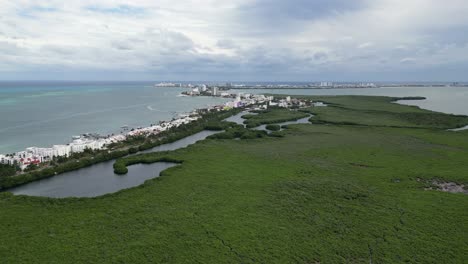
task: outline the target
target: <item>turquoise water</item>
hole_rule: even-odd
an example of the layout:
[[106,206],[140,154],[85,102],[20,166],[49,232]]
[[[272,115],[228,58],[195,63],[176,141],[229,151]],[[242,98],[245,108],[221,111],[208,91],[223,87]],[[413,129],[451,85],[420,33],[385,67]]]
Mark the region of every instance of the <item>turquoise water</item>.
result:
[[62,144],[70,142],[72,136],[90,132],[105,134],[120,132],[120,128],[125,125],[132,127],[145,126],[164,120],[169,120],[181,113],[190,111],[194,109],[224,102],[225,99],[206,97],[179,97],[180,92],[187,89],[181,88],[155,88],[152,83],[29,83],[0,83],[0,153],[12,153],[31,146],[46,147],[56,144]]
[[[89,132],[107,134],[120,132],[120,127],[127,125],[131,127],[145,126],[163,120],[169,120],[179,113],[190,111],[196,108],[217,104],[225,101],[224,99],[208,97],[177,97],[184,88],[154,88],[152,83],[85,83],[9,82],[1,82],[0,87],[0,153],[11,153],[31,146],[46,147],[56,144],[69,143],[71,136]],[[317,95],[350,95],[423,96],[429,99],[421,101],[406,101],[401,103],[416,105],[426,109],[443,112],[468,115],[468,87],[426,87],[420,88],[394,87],[392,88],[364,89],[308,89],[280,90],[276,89],[246,90],[242,92]],[[240,92],[243,90],[232,90],[232,92]]]
[[[221,99],[206,97],[176,97],[184,89],[168,88],[153,88],[140,84],[138,85],[121,85],[107,87],[103,85],[93,86],[82,86],[64,91],[64,88],[38,93],[35,89],[25,92],[27,98],[35,98],[31,107],[38,107],[41,111],[52,112],[56,117],[61,114],[56,105],[66,106],[60,100],[65,100],[76,109],[74,113],[67,108],[68,115],[81,120],[76,124],[72,121],[73,126],[59,131],[68,139],[71,130],[81,129],[80,122],[88,123],[90,119],[104,120],[101,122],[93,122],[89,123],[92,132],[98,129],[115,129],[123,120],[127,124],[135,126],[139,123],[158,118],[171,117],[171,113],[185,109],[190,110],[197,105],[202,104],[219,103]],[[114,175],[112,166],[114,161],[108,161],[78,170],[65,173],[49,178],[29,183],[9,190],[16,194],[53,197],[93,197],[140,185],[146,180],[157,177],[161,171],[175,165],[170,163],[156,163],[149,165],[141,164],[130,166],[128,175]],[[426,96],[429,100],[413,102],[421,104],[426,108],[445,112],[468,113],[467,97],[468,88],[452,88],[448,91],[441,88],[383,88],[379,89],[341,89],[319,90],[250,90],[244,92],[267,93],[300,94],[329,95],[352,94],[403,96]],[[188,146],[216,132],[210,131],[204,131],[172,143],[159,146],[144,152],[172,150]],[[68,118],[56,119],[34,120],[29,125],[29,129],[43,130],[44,134],[58,135],[57,131],[51,130],[40,124],[53,124],[58,125],[68,123]],[[10,91],[13,96],[5,96],[7,103],[15,100],[16,110],[20,108],[17,102],[22,100],[25,102],[30,99],[25,99],[18,95],[18,91]],[[244,112],[229,118],[226,120],[242,123]],[[39,107],[40,102],[47,101],[51,102],[59,100],[57,103]],[[308,117],[294,122],[281,123],[308,123]],[[19,137],[11,136],[15,140],[23,140]],[[10,92],[6,88],[3,95]],[[3,114],[1,118],[7,120]],[[137,117],[134,121],[131,117]],[[12,128],[18,130],[22,128]]]

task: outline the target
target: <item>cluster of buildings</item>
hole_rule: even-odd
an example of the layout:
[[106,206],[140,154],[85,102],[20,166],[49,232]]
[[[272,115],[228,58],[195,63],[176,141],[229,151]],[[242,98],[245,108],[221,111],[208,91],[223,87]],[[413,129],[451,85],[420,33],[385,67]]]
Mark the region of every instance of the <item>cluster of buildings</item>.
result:
[[198,96],[214,96],[228,98],[233,98],[234,100],[225,103],[223,107],[225,109],[237,108],[242,107],[247,107],[253,105],[257,105],[257,108],[262,109],[266,109],[270,106],[287,108],[291,108],[293,107],[297,108],[315,106],[319,107],[322,106],[327,106],[321,102],[313,102],[310,100],[304,99],[292,98],[288,96],[284,99],[276,99],[272,96],[267,96],[260,94],[254,94],[244,93],[232,94],[225,91],[217,93],[217,87],[213,87],[209,88],[205,87],[202,91],[197,88],[191,89],[190,91],[184,92],[185,95]]
[[221,90],[226,90],[236,86],[231,83],[218,83],[216,84],[212,83],[208,85],[206,84],[202,84],[182,83],[162,82],[154,85],[154,87],[175,87],[194,88],[199,88],[201,91],[203,88],[207,88],[207,86],[213,87],[217,87]]
[[55,145],[49,148],[31,147],[26,148],[24,151],[20,151],[15,153],[6,155],[0,154],[0,163],[11,165],[18,165],[22,170],[32,164],[38,165],[43,162],[49,161],[56,157],[67,157],[74,153],[79,153],[85,151],[85,149],[92,149],[90,150],[102,149],[107,145],[117,142],[122,141],[126,139],[125,135],[114,135],[103,137],[89,134],[85,134],[80,136],[74,137],[71,143],[63,145]]
[[268,104],[274,100],[273,96],[267,96],[256,94],[241,93],[237,94],[233,94],[225,93],[228,94],[222,97],[233,98],[235,99],[232,101],[227,102],[224,104],[225,108],[229,109],[234,108],[246,107],[254,105],[264,105],[266,108]]
[[190,87],[192,89],[184,92],[181,94],[191,96],[201,96],[199,95],[205,96],[226,97],[231,97],[231,94],[225,91],[227,90],[226,86],[218,87],[220,86],[210,86],[203,84],[202,85],[198,85]]
[[345,83],[341,82],[337,83],[333,82],[326,81],[322,82],[308,83],[279,84],[281,83],[273,84],[234,84],[230,83],[222,84],[183,84],[161,83],[155,86],[176,87],[181,87],[190,88],[191,90],[183,93],[186,95],[207,95],[220,96],[223,91],[227,91],[233,89],[314,89],[337,88],[378,88],[382,86],[371,82],[353,82]]
[[314,107],[320,107],[325,106],[327,105],[322,102],[314,102],[311,100],[304,99],[292,98],[288,96],[284,99],[278,99],[274,101],[269,101],[269,106],[275,106],[285,108],[293,108]]
[[182,115],[170,121],[165,121],[145,127],[128,130],[128,127],[124,127],[126,131],[116,135],[102,136],[98,134],[85,134],[74,137],[71,143],[63,145],[55,145],[49,148],[30,147],[16,153],[4,155],[0,154],[0,163],[12,165],[17,165],[23,170],[32,164],[37,165],[44,162],[50,161],[55,157],[69,157],[71,154],[83,152],[87,149],[94,150],[99,150],[104,149],[111,144],[123,141],[132,136],[142,136],[156,135],[171,128],[175,127],[195,121],[200,118],[200,113],[227,110],[234,108],[242,108],[251,106],[255,106],[254,109],[266,109],[270,106],[285,107],[285,108],[294,107],[319,106],[324,106],[319,102],[315,103],[305,99],[299,99],[288,97],[284,99],[276,99],[272,96],[267,96],[259,94],[251,94],[247,93],[231,94],[225,91],[219,91],[217,86],[209,87],[205,85],[200,85],[185,93],[186,95],[199,96],[201,95],[222,97],[234,99],[223,104],[197,110],[189,114]]
[[105,136],[101,136],[97,134],[84,134],[80,136],[75,136],[71,143],[63,145],[55,145],[49,148],[29,147],[22,151],[11,154],[0,154],[0,164],[17,165],[23,170],[32,164],[37,165],[41,163],[50,161],[55,157],[69,157],[71,154],[83,152],[87,149],[94,150],[98,150],[105,149],[108,145],[126,140],[128,137],[142,135],[148,136],[157,134],[168,129],[192,122],[200,118],[195,112],[189,115],[183,115],[168,122],[162,122],[157,125],[152,125],[148,127],[139,128],[120,134]]
[[341,83],[325,82],[321,82],[319,85],[320,88],[377,88],[378,86],[374,83],[368,82],[370,83],[359,82],[361,83]]
[[321,82],[320,85],[320,87],[333,87],[333,82]]
[[169,82],[165,83],[166,82],[162,82],[154,85],[156,87],[182,87],[184,86],[180,83],[173,83]]
[[198,120],[200,117],[196,112],[192,112],[194,113],[188,114],[180,115],[180,117],[171,121],[167,122],[163,121],[156,125],[152,125],[148,127],[133,129],[129,132],[126,134],[129,136],[135,136],[146,135],[144,136],[152,135],[156,135],[171,128],[181,126],[179,125],[187,124],[194,121]]

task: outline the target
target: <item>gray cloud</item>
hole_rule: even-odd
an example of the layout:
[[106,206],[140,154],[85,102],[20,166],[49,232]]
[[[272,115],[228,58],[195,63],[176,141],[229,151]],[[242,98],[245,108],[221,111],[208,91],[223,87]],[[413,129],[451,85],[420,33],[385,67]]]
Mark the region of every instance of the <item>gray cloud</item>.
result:
[[442,79],[452,77],[457,73],[466,78],[457,67],[468,69],[468,35],[463,33],[468,26],[468,4],[461,0],[454,0],[448,5],[435,0],[427,0],[423,6],[416,0],[321,0],[317,1],[299,0],[286,1],[280,0],[185,1],[181,3],[165,0],[158,1],[142,0],[129,6],[125,0],[112,1],[70,0],[66,5],[58,1],[46,0],[39,6],[27,3],[7,2],[0,11],[0,79],[8,79],[12,76],[37,77],[34,71],[41,72],[44,78],[55,78],[56,74],[46,72],[61,71],[66,76],[87,72],[89,76],[132,76],[136,78],[193,79],[265,80],[282,78],[288,80],[332,79],[341,78],[345,79],[398,78],[411,71],[414,76],[424,76],[424,72],[432,73],[425,78]]
[[248,2],[247,4],[239,6],[234,14],[234,18],[238,24],[238,34],[249,35],[264,35],[268,36],[277,34],[288,35],[301,32],[308,22],[315,21],[339,14],[345,12],[351,12],[359,9],[364,6],[364,1],[360,0],[351,1],[347,0],[316,0],[312,1],[306,0],[291,0],[287,1],[279,0],[260,0]]

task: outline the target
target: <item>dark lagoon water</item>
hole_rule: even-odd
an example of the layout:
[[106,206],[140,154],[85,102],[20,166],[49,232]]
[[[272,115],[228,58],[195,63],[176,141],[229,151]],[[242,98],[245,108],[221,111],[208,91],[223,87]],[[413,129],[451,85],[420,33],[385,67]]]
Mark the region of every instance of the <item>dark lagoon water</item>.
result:
[[[296,124],[310,124],[310,123],[309,119],[313,116],[311,114],[310,116],[296,120],[297,121],[290,121],[279,123],[277,123],[277,125],[282,126]],[[269,131],[266,128],[267,125],[261,125],[252,129],[261,130],[265,130]],[[282,128],[281,128],[280,131],[284,129]]]
[[254,114],[256,113],[251,113],[247,111],[244,111],[225,119],[225,121],[232,122],[245,126],[243,122],[244,122],[245,119],[241,117],[247,114]]
[[[4,124],[0,128],[0,153],[19,150],[28,146],[47,146],[60,143],[66,143],[72,135],[88,132],[115,133],[121,125],[138,126],[145,125],[161,120],[168,120],[178,113],[190,111],[197,107],[216,104],[225,101],[219,98],[203,97],[177,97],[184,88],[153,88],[150,83],[140,84],[94,84],[46,85],[35,87],[30,84],[12,85],[0,85],[0,121]],[[127,175],[114,175],[113,170],[113,160],[20,186],[9,190],[15,194],[54,197],[94,197],[140,185],[145,181],[159,176],[160,172],[177,164],[161,162],[147,165],[142,164],[130,166]],[[424,96],[428,100],[418,101],[405,101],[401,103],[419,106],[423,108],[442,112],[468,115],[468,87],[429,87],[419,88],[393,87],[391,88],[363,89],[324,89],[320,90],[302,89],[293,89],[232,90],[235,92],[291,94],[306,95],[380,95],[400,97],[407,96]],[[183,148],[217,132],[203,131],[176,142],[159,146],[143,152],[166,151]],[[247,112],[243,112],[226,120],[242,124],[242,116]],[[294,121],[281,123],[280,125],[308,123],[309,117]]]
[[158,146],[154,148],[140,152],[137,153],[139,154],[144,153],[148,153],[158,151],[170,151],[186,147],[197,142],[198,141],[205,139],[209,136],[221,132],[219,131],[209,131],[205,130],[187,137],[174,142]]
[[[241,117],[247,114],[257,114],[248,111],[244,111],[242,112],[237,114],[226,119],[225,120],[225,121],[234,122],[238,124],[246,126],[244,124],[245,119]],[[293,121],[289,121],[280,123],[276,123],[276,124],[281,126],[285,125],[298,124],[310,124],[309,119],[314,115],[310,115],[310,116]],[[266,129],[266,125],[261,125],[259,126],[251,129],[260,130],[267,130],[267,132],[270,132]]]
[[466,127],[463,127],[455,129],[449,129],[449,131],[459,131],[468,130],[468,126],[464,126]]
[[[159,176],[161,171],[177,165],[173,163],[161,162],[150,164],[137,164],[128,167],[128,174],[124,175],[118,175],[113,173],[113,164],[115,160],[99,163],[88,167],[73,171],[68,172],[49,178],[36,181],[7,190],[17,195],[42,196],[57,198],[72,197],[94,197],[141,185],[145,181]],[[185,147],[218,132],[212,131],[203,131],[172,143],[161,145],[146,151],[139,153],[144,153],[160,151],[170,151]]]
[[128,174],[124,175],[116,175],[113,171],[113,165],[114,161],[99,163],[92,166],[74,171],[68,172],[52,177],[33,182],[8,190],[16,195],[41,196],[56,198],[75,197],[93,197],[116,192],[120,190],[137,186],[143,184],[145,181],[159,176],[160,172],[166,169],[178,165],[174,163],[161,162],[150,164],[137,164],[128,167]]
[[[152,82],[115,83],[87,82],[0,82],[0,153],[4,154],[19,151],[31,146],[44,147],[67,143],[71,140],[71,136],[89,132],[94,132],[105,134],[120,132],[120,128],[125,125],[132,127],[145,126],[163,120],[168,120],[180,113],[187,112],[193,109],[221,103],[227,99],[207,97],[183,97],[177,96],[187,88],[154,87]],[[418,101],[405,101],[400,103],[415,105],[428,109],[442,112],[468,115],[468,87],[390,87],[392,88],[358,89],[277,89],[231,90],[233,92],[291,94],[312,95],[375,95],[398,96],[425,96],[428,100]]]
[[127,125],[131,127],[146,126],[164,120],[169,120],[181,113],[190,111],[194,109],[219,104],[227,99],[208,97],[184,97],[178,96],[186,88],[160,87],[153,87],[153,83],[112,83],[42,82],[0,82],[0,153],[4,154],[19,151],[31,146],[44,147],[50,147],[54,144],[65,144],[71,141],[71,136],[89,132],[105,134],[120,132],[122,126]]

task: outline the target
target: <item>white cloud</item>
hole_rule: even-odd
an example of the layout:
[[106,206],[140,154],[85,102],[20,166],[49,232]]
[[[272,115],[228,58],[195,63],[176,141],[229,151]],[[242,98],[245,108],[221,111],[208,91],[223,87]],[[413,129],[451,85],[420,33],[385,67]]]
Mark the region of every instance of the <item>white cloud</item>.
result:
[[374,43],[372,42],[365,42],[367,43],[363,43],[358,46],[359,50],[360,49],[368,48],[374,46]]
[[416,60],[415,58],[407,57],[400,60],[401,63],[412,63],[416,61]]
[[[468,65],[468,37],[464,32],[468,26],[468,2],[460,0],[452,0],[448,3],[436,0],[360,0],[352,3],[339,0],[330,1],[334,4],[328,11],[312,1],[296,0],[287,3],[274,0],[236,0],[226,1],[204,0],[175,1],[125,0],[74,0],[64,1],[0,0],[0,77],[7,76],[6,72],[28,72],[47,69],[77,71],[82,70],[99,71],[144,72],[155,73],[158,77],[165,74],[182,78],[188,76],[224,76],[228,79],[239,78],[248,73],[253,75],[258,72],[260,80],[279,72],[286,78],[310,78],[310,73],[332,72],[373,73],[377,71],[398,73],[407,67],[423,71],[431,67],[441,67],[452,64]],[[277,4],[279,8],[266,8],[268,3]],[[308,10],[318,10],[321,12],[304,12]]]

